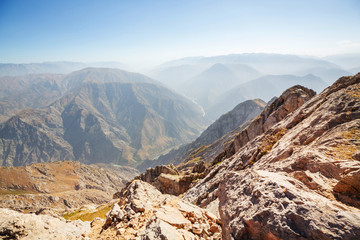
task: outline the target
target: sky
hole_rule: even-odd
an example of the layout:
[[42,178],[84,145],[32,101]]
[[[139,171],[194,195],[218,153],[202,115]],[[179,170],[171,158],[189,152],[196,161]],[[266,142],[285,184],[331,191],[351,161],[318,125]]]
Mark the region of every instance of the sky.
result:
[[82,62],[117,61],[133,66],[149,67],[174,59],[190,56],[210,56],[237,53],[259,52],[322,56],[349,53],[360,53],[360,0],[254,0],[250,1],[236,0],[106,0],[0,0],[0,63],[23,63],[53,61],[78,61]]

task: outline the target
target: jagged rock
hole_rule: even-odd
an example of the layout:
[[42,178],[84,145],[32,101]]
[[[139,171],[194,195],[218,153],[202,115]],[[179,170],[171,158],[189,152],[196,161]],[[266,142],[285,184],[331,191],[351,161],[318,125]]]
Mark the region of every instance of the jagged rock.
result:
[[[149,183],[156,187],[160,192],[175,195],[179,195],[183,193],[188,190],[190,185],[192,184],[193,180],[197,175],[185,175],[181,174],[177,171],[173,165],[164,166],[166,165],[161,165],[154,168],[149,168],[146,172],[135,178]],[[115,194],[114,198],[115,197],[119,197],[119,194]]]
[[201,173],[205,171],[206,169],[205,163],[204,161],[200,161],[194,165],[193,169],[193,173]]
[[[91,236],[101,239],[116,235],[117,229],[121,229],[121,234],[120,239],[210,239],[216,234],[221,233],[221,227],[219,219],[205,210],[193,205],[174,196],[160,193],[154,186],[139,180],[135,180],[122,191],[122,197],[119,203],[114,205],[113,209],[109,213],[101,232],[97,229],[97,233],[93,231]],[[123,213],[120,219],[118,216],[119,211]]]
[[25,214],[20,213],[12,210],[0,208],[0,216],[2,216],[0,219],[0,238],[3,239],[50,239],[85,239],[84,236],[90,232],[90,224],[87,222],[83,222],[79,220],[71,222],[66,222],[57,218],[45,215]]
[[221,164],[214,166],[208,175],[199,181],[184,194],[184,199],[206,208],[217,202],[222,223],[222,239],[357,239],[360,233],[359,180],[360,162],[353,158],[360,147],[360,74],[350,77],[343,77],[321,93],[310,99],[297,109],[285,115],[278,111],[279,120],[271,126],[264,126],[266,120],[258,122],[252,137],[237,138],[237,146],[232,146],[228,153],[221,156]]

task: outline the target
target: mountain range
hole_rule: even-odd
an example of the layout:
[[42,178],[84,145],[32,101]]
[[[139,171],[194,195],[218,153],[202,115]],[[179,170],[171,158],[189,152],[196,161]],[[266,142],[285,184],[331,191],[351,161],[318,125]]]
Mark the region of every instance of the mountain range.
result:
[[[210,123],[214,121],[223,114],[230,110],[240,102],[251,99],[260,98],[267,101],[273,97],[278,95],[287,88],[296,84],[300,84],[311,88],[318,92],[322,91],[326,87],[331,84],[338,78],[345,75],[351,75],[356,70],[343,67],[325,59],[310,57],[304,57],[293,55],[253,53],[249,54],[234,54],[210,57],[195,57],[185,58],[168,62],[159,66],[148,74],[161,82],[195,101],[203,107],[206,114],[207,119]],[[260,88],[264,84],[264,88]]]
[[[18,108],[36,106],[36,109],[24,109],[0,125],[1,165],[10,166],[25,165],[38,162],[46,162],[58,160],[75,160],[87,163],[95,163],[99,162],[134,165],[141,160],[153,158],[175,146],[186,143],[196,137],[203,128],[203,114],[200,108],[187,99],[164,87],[157,82],[141,74],[112,69],[87,68],[67,75],[60,76],[56,75],[57,79],[48,79],[49,75],[37,78],[32,82],[33,77],[14,78],[14,82],[22,80],[24,88],[19,93],[15,92],[15,96],[28,96],[24,104],[20,104]],[[48,97],[33,90],[42,78],[48,87],[56,91]],[[4,102],[9,106],[17,105],[16,98],[4,97]],[[53,86],[48,86],[49,81],[54,81]],[[11,78],[7,78],[7,82],[11,82]],[[42,99],[41,104],[37,100]]]
[[[223,239],[357,239],[360,233],[359,187],[360,155],[359,123],[360,115],[360,74],[353,76],[343,77],[319,93],[300,85],[292,86],[267,103],[260,100],[249,100],[239,104],[231,111],[223,115],[203,132],[195,141],[159,158],[172,164],[150,168],[132,180],[123,188],[113,195],[114,200],[95,207],[71,208],[71,200],[60,203],[68,211],[63,215],[68,221],[59,221],[60,216],[51,217],[44,209],[33,214],[26,214],[26,208],[20,208],[21,213],[5,209],[0,210],[6,218],[0,219],[0,233],[7,238],[19,238],[23,236],[40,236],[53,239],[54,234],[66,239],[86,237],[93,239]],[[64,186],[83,190],[101,187],[101,182],[115,190],[113,180],[114,172],[94,166],[82,166],[78,163],[65,162],[39,164],[23,167],[1,167],[0,172],[8,174],[11,183],[2,181],[3,187],[15,189],[24,185],[21,179],[13,179],[11,172],[20,171],[34,176],[35,186],[29,185],[27,189],[51,192],[63,175],[71,176]],[[7,194],[1,199],[6,199],[7,207],[13,206],[25,197]],[[58,203],[59,198],[51,196],[47,203]],[[38,178],[49,182],[45,187],[38,183]],[[76,171],[83,184],[77,185]],[[36,199],[36,194],[28,194],[26,197]],[[75,219],[87,219],[91,221],[79,222]],[[106,175],[105,179],[99,178],[99,173]],[[91,179],[83,177],[91,172]],[[88,81],[85,86],[96,84]],[[36,205],[30,211],[35,212]],[[83,98],[89,94],[82,93]],[[83,88],[81,83],[78,90]]]

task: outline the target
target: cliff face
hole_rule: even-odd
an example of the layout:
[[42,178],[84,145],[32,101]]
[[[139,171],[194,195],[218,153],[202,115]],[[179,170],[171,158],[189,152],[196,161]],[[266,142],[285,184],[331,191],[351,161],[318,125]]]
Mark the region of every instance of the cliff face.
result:
[[284,97],[283,111],[277,110],[279,118],[268,115],[266,121],[261,121],[259,132],[251,131],[246,134],[255,133],[252,137],[242,138],[241,133],[227,151],[218,158],[218,163],[204,179],[199,180],[196,185],[186,192],[183,198],[218,213],[222,220],[223,239],[357,239],[360,232],[359,186],[360,112],[360,73],[352,77],[343,77],[321,93],[307,101],[300,107],[291,113],[286,106],[300,101],[287,101]]

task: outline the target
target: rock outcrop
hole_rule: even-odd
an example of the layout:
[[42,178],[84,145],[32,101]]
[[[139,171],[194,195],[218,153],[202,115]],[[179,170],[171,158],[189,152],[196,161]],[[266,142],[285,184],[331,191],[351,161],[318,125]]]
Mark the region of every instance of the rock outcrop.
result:
[[[202,161],[197,163],[194,167],[192,172],[188,172],[184,173],[180,172],[172,165],[161,165],[154,168],[150,168],[144,173],[136,177],[135,179],[141,180],[151,184],[158,189],[161,193],[170,194],[177,196],[184,193],[188,190],[195,179],[203,178],[207,173],[207,169],[204,162]],[[114,197],[119,196],[119,193],[116,193]]]
[[25,214],[17,212],[12,210],[0,208],[0,239],[22,239],[26,240],[45,239],[62,239],[66,240],[81,239],[89,239],[84,237],[90,232],[90,226],[89,222],[76,221],[70,222],[49,216],[45,215]]
[[91,238],[96,239],[156,239],[221,239],[221,223],[218,218],[209,212],[171,195],[162,194],[150,184],[139,180],[135,180],[126,188],[122,192],[119,203],[115,204],[107,216],[105,223],[100,220],[93,220]]
[[[199,180],[196,185],[186,192],[183,198],[202,207],[214,210],[218,209],[222,222],[223,239],[357,239],[360,233],[359,178],[360,163],[357,157],[360,146],[360,74],[350,77],[343,77],[321,93],[306,101],[294,102],[298,105],[304,104],[297,109],[293,107],[287,112],[278,111],[279,118],[268,116],[252,137],[237,139],[229,153],[221,156],[221,160],[204,179]],[[288,101],[290,108],[294,101]]]

